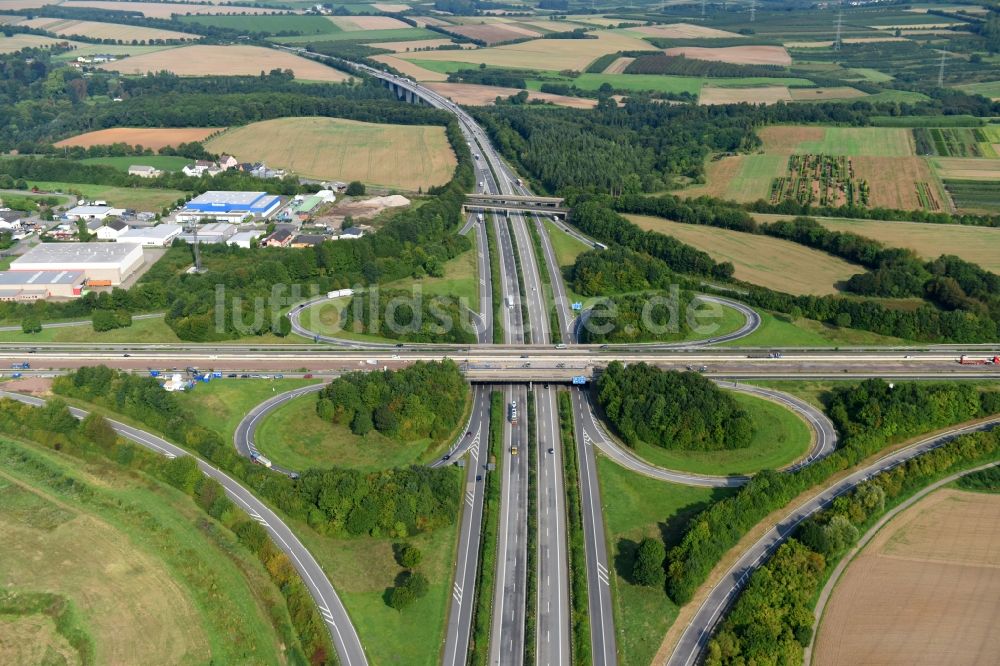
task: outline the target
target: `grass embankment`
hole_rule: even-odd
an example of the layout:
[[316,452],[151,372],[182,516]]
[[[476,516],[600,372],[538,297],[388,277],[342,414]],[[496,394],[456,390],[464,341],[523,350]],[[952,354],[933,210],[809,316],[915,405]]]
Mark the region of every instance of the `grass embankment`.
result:
[[752,417],[755,431],[748,447],[736,449],[713,451],[686,451],[666,449],[651,444],[641,443],[634,449],[636,455],[658,466],[701,474],[716,475],[749,474],[765,469],[776,469],[789,465],[807,452],[811,441],[811,430],[797,414],[774,402],[747,394],[733,392],[732,396]]
[[486,230],[491,271],[491,285],[493,312],[493,320],[492,335],[494,344],[502,344],[504,340],[503,320],[502,315],[503,302],[500,274],[500,263],[496,230],[495,226],[497,222],[494,214],[489,214],[490,220],[483,225]]
[[688,520],[708,504],[734,491],[695,487],[666,483],[631,472],[602,456],[598,456],[597,464],[610,552],[615,560],[612,595],[620,663],[624,666],[646,666],[651,662],[665,633],[676,618],[678,607],[669,598],[662,587],[651,587],[637,584],[632,580],[635,552],[640,541],[646,537],[663,539],[668,551],[679,539]]
[[[286,402],[268,415],[259,425],[255,440],[258,449],[277,464],[295,469],[322,468],[333,466],[367,470],[384,469],[428,462],[439,457],[454,439],[453,435],[438,441],[428,438],[405,442],[389,438],[374,430],[363,436],[355,435],[347,425],[324,421],[316,412],[317,394],[308,394]],[[466,398],[466,411],[456,427],[464,430],[471,408],[471,393]]]
[[178,394],[178,399],[182,407],[190,409],[199,425],[219,432],[226,440],[231,442],[237,426],[252,408],[277,394],[314,383],[316,380],[290,379],[233,379],[227,378],[214,380],[207,384],[198,384],[195,390]]
[[757,310],[761,317],[761,325],[756,331],[743,338],[721,344],[729,346],[750,347],[792,347],[796,346],[805,347],[871,346],[903,345],[915,343],[901,339],[882,335],[863,330],[839,327],[806,318],[793,318],[784,314],[773,314],[765,311]]
[[561,269],[573,265],[579,255],[593,248],[586,245],[559,228],[549,220],[543,219],[544,224],[548,233],[558,263]]
[[532,323],[529,316],[526,291],[523,276],[522,264],[518,245],[516,240],[512,223],[507,216],[506,223],[515,264],[515,274],[519,295],[520,310],[524,344],[531,344],[533,336]]
[[472,666],[485,666],[489,658],[489,641],[492,618],[492,602],[494,593],[500,506],[501,502],[501,456],[496,455],[502,445],[504,414],[503,395],[495,390],[491,395],[489,441],[489,462],[495,462],[496,469],[485,475],[483,521],[475,599],[469,661]]
[[178,156],[148,155],[141,156],[107,157],[84,158],[81,162],[91,164],[110,166],[126,173],[132,165],[150,166],[163,171],[179,171],[185,166],[191,163],[190,159]]
[[528,426],[528,442],[526,453],[528,457],[528,491],[526,553],[525,631],[523,648],[524,664],[533,664],[536,660],[537,604],[538,584],[537,578],[538,554],[538,508],[537,500],[538,490],[537,467],[539,454],[537,436],[535,395],[534,391],[528,391],[527,398]]
[[578,465],[571,400],[569,392],[559,392],[560,437],[563,449],[564,483],[566,494],[568,546],[567,556],[569,571],[570,587],[572,664],[583,666],[591,663],[591,633],[588,604],[588,592]]
[[89,643],[93,659],[81,658],[81,663],[286,663],[282,645],[288,643],[290,622],[281,596],[256,558],[229,532],[199,509],[186,494],[148,476],[104,460],[83,462],[29,443],[1,439],[0,521],[7,537],[0,542],[0,575],[8,584],[5,592],[44,593],[60,596],[74,611],[69,635],[74,648]]
[[95,332],[90,322],[70,327],[44,328],[38,333],[27,334],[20,331],[0,331],[0,342],[41,343],[174,343],[181,341],[161,316],[148,319],[136,320],[128,327],[102,332]]
[[473,248],[447,261],[442,265],[443,273],[441,277],[426,276],[418,279],[408,278],[380,285],[380,289],[401,289],[410,290],[419,286],[424,296],[445,296],[457,298],[465,301],[470,309],[477,311],[479,307],[478,266],[476,249]]
[[543,247],[542,240],[534,220],[524,219],[532,240],[536,261],[539,266],[539,272],[541,276],[545,311],[549,313],[550,329],[550,342],[559,343],[564,342],[554,294],[553,282],[554,278],[551,274]]
[[36,187],[44,191],[57,191],[77,195],[89,200],[105,200],[110,205],[121,208],[132,208],[143,211],[157,212],[165,208],[174,206],[178,200],[186,197],[185,193],[177,190],[158,188],[130,188],[101,185],[44,181],[29,181],[29,187]]

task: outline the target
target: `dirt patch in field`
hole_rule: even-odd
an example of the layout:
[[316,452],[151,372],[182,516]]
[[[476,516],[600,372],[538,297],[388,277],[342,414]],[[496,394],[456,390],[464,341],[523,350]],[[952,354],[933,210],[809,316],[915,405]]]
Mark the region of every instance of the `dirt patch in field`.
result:
[[995,630],[1000,618],[1000,496],[941,489],[916,504],[891,521],[848,567],[834,590],[819,628],[812,662],[817,666],[833,666],[864,663],[920,665],[1000,663],[1000,637]]
[[665,54],[671,56],[683,56],[688,58],[718,62],[724,62],[736,64],[790,66],[792,60],[786,49],[780,46],[746,46],[724,47],[719,48],[686,46],[666,49]]
[[418,17],[412,17],[419,27],[434,26],[446,26],[451,24],[439,18],[423,16]]
[[810,126],[768,126],[757,131],[764,144],[766,152],[789,154],[794,153],[800,143],[807,141],[822,141],[825,136],[825,128]]
[[[288,11],[284,9],[243,6],[234,6],[187,3],[125,2],[121,2],[113,0],[67,0],[59,6],[66,7],[93,8],[114,11],[124,11],[137,12],[151,18],[169,18],[174,14],[269,14]],[[52,4],[45,2],[41,4]]]
[[348,75],[324,64],[274,49],[252,46],[227,46],[193,45],[130,57],[123,60],[102,65],[103,68],[129,74],[143,74],[149,72],[168,71],[181,76],[230,75],[255,75],[275,69],[288,69],[293,71],[297,79],[330,82],[346,81]]
[[[477,105],[487,105],[494,104],[497,96],[504,98],[520,93],[520,89],[503,87],[456,83],[431,83],[426,86],[451,99],[458,104]],[[529,100],[535,99],[561,106],[573,108],[594,108],[598,102],[594,99],[573,97],[533,91],[529,91]]]
[[[385,54],[372,57],[373,60],[390,66],[407,76],[422,82],[447,81],[447,74],[438,72],[421,67],[407,60],[392,55]],[[420,54],[422,58],[426,54]]]
[[870,206],[910,210],[923,208],[918,193],[918,183],[926,183],[937,203],[939,209],[945,200],[938,188],[925,159],[918,157],[872,157],[860,156],[852,158],[857,177],[868,181],[870,188]]
[[387,209],[407,206],[410,204],[410,200],[400,195],[389,195],[360,200],[341,202],[314,220],[317,225],[331,225],[336,226],[341,224],[347,216],[351,216],[353,220],[371,220]]
[[782,101],[791,101],[792,99],[789,89],[785,86],[768,86],[741,88],[710,87],[706,86],[701,89],[699,96],[699,103],[703,105],[715,105],[739,103],[762,104],[772,104]]
[[836,87],[804,88],[790,88],[789,91],[793,100],[798,101],[826,100],[831,99],[846,99],[866,96],[866,93],[852,87],[846,86],[838,86]]
[[224,128],[110,128],[86,133],[65,139],[54,144],[56,147],[73,146],[88,147],[98,145],[109,145],[117,143],[125,143],[133,146],[138,145],[156,150],[168,146],[176,146],[182,143],[202,141]]
[[541,33],[527,30],[519,27],[502,24],[487,24],[483,25],[473,25],[451,26],[444,29],[452,33],[471,39],[479,40],[491,45],[527,37],[538,38]]
[[677,39],[718,38],[740,38],[739,34],[723,30],[683,23],[636,27],[629,30],[650,36]]
[[610,74],[621,74],[625,72],[625,69],[636,59],[631,57],[620,57],[615,60],[605,69],[603,73]]
[[62,36],[77,36],[98,39],[120,40],[124,42],[130,42],[134,40],[194,40],[199,39],[198,35],[176,31],[102,22],[70,20],[47,18],[35,18],[22,21],[16,25],[43,30]]
[[23,378],[11,380],[0,384],[0,389],[7,391],[32,394],[46,394],[50,392],[52,383],[51,378],[37,377],[25,377]]

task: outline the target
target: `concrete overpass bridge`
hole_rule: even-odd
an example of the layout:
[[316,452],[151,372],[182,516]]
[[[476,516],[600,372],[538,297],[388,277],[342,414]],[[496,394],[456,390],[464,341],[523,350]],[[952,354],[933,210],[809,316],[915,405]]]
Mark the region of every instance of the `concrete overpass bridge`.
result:
[[512,194],[467,194],[464,206],[465,212],[502,211],[513,210],[537,213],[542,213],[566,216],[570,211],[563,198]]

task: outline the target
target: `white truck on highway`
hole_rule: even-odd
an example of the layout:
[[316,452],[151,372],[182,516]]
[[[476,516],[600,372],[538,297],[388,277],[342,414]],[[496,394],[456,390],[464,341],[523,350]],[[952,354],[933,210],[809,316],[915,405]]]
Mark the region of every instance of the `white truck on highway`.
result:
[[481,213],[480,212],[477,216],[477,220],[479,223],[483,223],[484,221],[484,215]]
[[513,295],[507,295],[506,298],[506,303],[508,308],[513,308],[514,306],[514,299]]
[[263,456],[258,453],[251,453],[251,460],[255,463],[259,464],[267,468],[272,468],[272,462],[267,458]]
[[327,293],[327,298],[332,299],[347,296],[351,296],[355,293],[353,289],[342,289],[331,291]]

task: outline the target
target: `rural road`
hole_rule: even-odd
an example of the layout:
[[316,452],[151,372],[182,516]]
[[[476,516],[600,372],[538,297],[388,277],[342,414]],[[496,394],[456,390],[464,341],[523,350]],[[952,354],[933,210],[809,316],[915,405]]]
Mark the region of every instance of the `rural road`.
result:
[[[234,503],[265,528],[277,547],[287,555],[311,594],[329,631],[340,662],[345,666],[361,666],[367,664],[367,659],[359,638],[347,613],[331,583],[316,560],[282,519],[243,486],[227,474],[196,456],[193,456],[204,474],[220,483]],[[168,458],[174,458],[192,454],[155,435],[114,420],[107,419],[112,428],[121,436]],[[0,396],[34,406],[42,406],[46,402],[39,398],[0,390]],[[77,419],[84,419],[89,412],[71,406],[70,411]]]
[[910,459],[942,445],[963,434],[991,429],[1000,423],[1000,416],[971,426],[955,428],[917,442],[886,455],[873,463],[824,488],[789,513],[743,553],[722,578],[712,589],[682,634],[667,663],[671,666],[691,666],[699,662],[710,639],[725,612],[736,599],[749,578],[794,531],[799,524],[814,513],[828,506],[837,498],[873,476],[893,468]]

